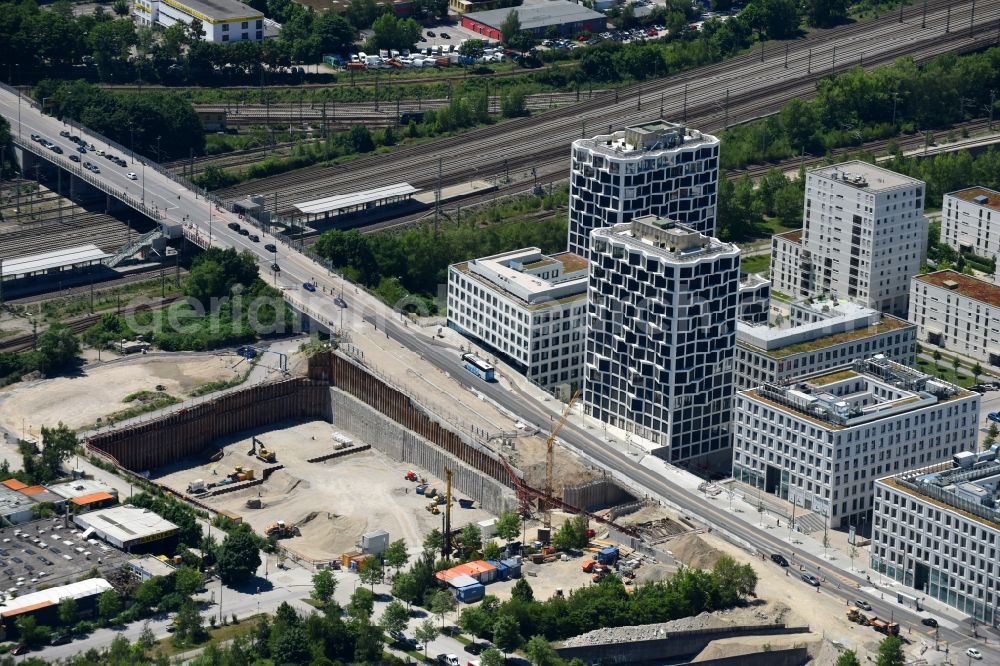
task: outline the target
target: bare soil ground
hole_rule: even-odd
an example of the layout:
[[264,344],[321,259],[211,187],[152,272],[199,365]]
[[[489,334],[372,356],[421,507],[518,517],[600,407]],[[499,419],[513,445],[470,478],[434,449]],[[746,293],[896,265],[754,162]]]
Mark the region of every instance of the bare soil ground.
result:
[[[512,463],[525,473],[525,479],[529,485],[540,489],[545,487],[547,453],[546,438],[536,435],[517,437],[514,450],[510,456]],[[561,496],[564,487],[584,484],[599,478],[601,475],[566,448],[556,444],[554,454],[553,479],[555,496]]]
[[235,377],[232,356],[203,354],[172,354],[168,355],[133,356],[102,365],[86,367],[78,375],[18,383],[0,389],[0,426],[14,432],[20,432],[23,418],[34,431],[43,426],[51,426],[61,421],[73,429],[92,427],[98,418],[130,406],[121,401],[126,395],[143,390],[155,391],[158,384],[164,386],[166,393],[182,399],[193,389],[208,382]]
[[[265,465],[249,455],[254,434],[269,449],[276,452],[277,460],[285,468],[276,472],[263,485],[204,499],[210,506],[242,516],[256,531],[263,533],[266,526],[279,520],[299,527],[301,536],[283,540],[282,546],[308,559],[323,560],[334,558],[354,549],[362,534],[378,529],[387,529],[392,540],[404,538],[411,553],[418,552],[426,534],[442,525],[442,515],[434,516],[425,510],[428,500],[414,492],[414,484],[403,479],[410,468],[420,476],[429,477],[425,471],[396,462],[374,449],[319,463],[309,463],[305,460],[333,451],[331,436],[338,428],[321,420],[283,424],[265,432],[244,433],[239,437],[221,443],[225,456],[214,463],[194,459],[183,461],[170,470],[161,470],[160,481],[183,492],[191,481],[202,477],[206,482],[221,478],[236,465],[261,471]],[[491,516],[481,509],[460,509],[456,501],[453,510],[453,526],[459,527]],[[245,506],[248,499],[261,499],[262,509],[250,509]],[[445,486],[439,479],[427,478],[439,490]],[[349,432],[341,431],[353,438],[355,445],[364,444]]]

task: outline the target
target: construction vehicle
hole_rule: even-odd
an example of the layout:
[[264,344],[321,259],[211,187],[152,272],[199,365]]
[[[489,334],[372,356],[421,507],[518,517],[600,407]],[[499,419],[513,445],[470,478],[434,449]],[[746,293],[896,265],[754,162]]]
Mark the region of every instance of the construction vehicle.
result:
[[250,509],[258,509],[262,508],[262,502],[260,498],[251,498],[246,501],[246,507]]
[[411,470],[412,471],[407,471],[407,472],[404,477],[405,480],[409,481],[414,482],[418,481],[418,478],[416,474]]
[[604,577],[611,573],[611,569],[605,565],[597,564],[594,568],[593,573],[591,578],[594,583],[600,582]]
[[245,469],[241,466],[238,465],[234,467],[233,471],[228,474],[227,477],[232,482],[251,480],[254,478],[254,469]]
[[847,619],[852,622],[866,626],[869,622],[869,618],[862,613],[858,607],[851,607],[847,612]]
[[188,484],[187,491],[190,494],[200,494],[206,492],[207,488],[203,479],[197,479]]
[[437,490],[434,488],[427,488],[424,492],[425,497],[430,498],[434,498],[437,494]]
[[869,625],[877,631],[888,636],[898,636],[900,631],[899,624],[894,622],[888,622],[874,617],[869,620]]
[[[577,390],[567,404],[559,420],[551,432],[546,444],[546,470],[545,491],[546,497],[553,497],[554,489],[553,474],[554,476],[554,446],[557,435],[559,431],[565,423],[573,406],[580,395],[580,390]],[[551,529],[551,511],[552,507],[546,507],[543,523],[546,529]]]
[[261,446],[256,453],[256,457],[262,461],[270,463],[276,462],[276,456],[275,452],[270,450],[263,446]]
[[440,511],[438,508],[437,502],[432,502],[425,507],[427,511],[428,511],[434,515],[439,515]]
[[272,537],[280,539],[293,537],[298,535],[298,529],[293,526],[287,526],[283,520],[280,520],[275,523],[268,525],[265,530],[265,536]]

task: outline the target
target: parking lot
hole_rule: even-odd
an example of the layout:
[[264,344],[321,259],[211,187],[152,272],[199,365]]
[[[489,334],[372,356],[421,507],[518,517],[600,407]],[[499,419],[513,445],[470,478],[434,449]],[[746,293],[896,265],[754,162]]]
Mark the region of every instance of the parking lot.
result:
[[40,585],[50,587],[75,581],[95,567],[102,571],[116,568],[122,565],[127,558],[126,554],[96,539],[82,539],[82,532],[71,522],[67,528],[62,517],[30,522],[0,530],[0,586],[8,593],[15,593],[20,596],[37,590]]
[[[990,390],[981,396],[980,411],[979,445],[986,439],[990,426],[995,423],[989,419],[989,414],[994,413],[1000,413],[1000,391],[994,390]],[[995,424],[1000,428],[1000,423]]]

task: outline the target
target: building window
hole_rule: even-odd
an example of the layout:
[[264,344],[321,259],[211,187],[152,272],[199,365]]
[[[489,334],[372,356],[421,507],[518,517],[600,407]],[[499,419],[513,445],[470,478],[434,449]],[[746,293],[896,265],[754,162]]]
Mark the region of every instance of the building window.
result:
[[263,24],[263,20],[259,19],[255,21],[255,26],[258,31],[262,30]]
[[245,30],[248,29],[249,25],[247,21],[243,21],[241,24],[241,29]]
[[230,26],[229,24],[223,24],[222,28],[222,32],[229,32]]
[[229,41],[229,36],[228,34],[224,34],[223,36],[222,34],[222,41],[225,42]]

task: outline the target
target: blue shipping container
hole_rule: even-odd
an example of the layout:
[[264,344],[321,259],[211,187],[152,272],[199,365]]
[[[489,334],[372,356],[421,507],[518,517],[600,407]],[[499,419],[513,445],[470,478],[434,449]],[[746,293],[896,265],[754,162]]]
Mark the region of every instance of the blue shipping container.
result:
[[603,564],[614,564],[619,559],[619,549],[616,547],[607,547],[598,551],[598,561]]
[[455,594],[458,601],[465,603],[472,603],[481,599],[485,596],[485,587],[479,583],[456,589]]
[[491,560],[487,560],[487,563],[495,567],[496,569],[496,578],[499,580],[508,580],[509,576],[509,570],[507,566],[503,563],[498,561]]
[[502,561],[502,563],[507,569],[507,574],[509,579],[516,579],[521,577],[521,564],[515,559],[511,558]]

